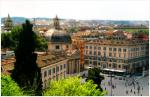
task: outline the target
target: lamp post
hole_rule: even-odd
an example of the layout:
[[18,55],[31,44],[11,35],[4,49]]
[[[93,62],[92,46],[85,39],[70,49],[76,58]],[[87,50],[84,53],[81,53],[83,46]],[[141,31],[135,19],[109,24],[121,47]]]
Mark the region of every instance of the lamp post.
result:
[[110,80],[111,92],[110,96],[112,96],[112,80],[113,74],[112,76],[113,70],[112,70],[108,73],[110,73]]

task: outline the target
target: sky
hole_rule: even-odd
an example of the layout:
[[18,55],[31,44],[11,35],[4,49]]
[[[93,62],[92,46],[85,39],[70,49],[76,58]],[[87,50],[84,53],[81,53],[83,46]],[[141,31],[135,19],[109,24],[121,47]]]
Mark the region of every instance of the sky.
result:
[[53,18],[57,14],[59,18],[76,19],[90,20],[91,19],[111,20],[149,20],[150,16],[150,1],[148,0],[0,0],[0,7],[1,11],[0,12],[0,16],[5,17],[9,14],[7,13],[9,13],[11,17],[14,16],[18,16],[30,18],[37,17],[44,17]]

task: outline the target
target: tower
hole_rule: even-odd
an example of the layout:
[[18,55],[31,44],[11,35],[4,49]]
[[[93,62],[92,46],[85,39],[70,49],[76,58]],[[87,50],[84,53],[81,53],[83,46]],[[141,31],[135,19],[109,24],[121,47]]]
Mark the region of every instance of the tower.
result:
[[9,13],[7,18],[5,18],[4,23],[4,30],[7,31],[11,31],[12,27],[13,27],[13,23],[9,15]]
[[59,20],[57,16],[56,14],[56,16],[53,20],[55,30],[56,29],[60,29]]

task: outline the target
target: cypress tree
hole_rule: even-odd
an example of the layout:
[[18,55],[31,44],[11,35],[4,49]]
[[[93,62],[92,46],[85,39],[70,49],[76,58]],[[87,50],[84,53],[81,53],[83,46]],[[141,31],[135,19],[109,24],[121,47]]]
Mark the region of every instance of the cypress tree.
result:
[[29,93],[32,88],[32,95],[39,95],[40,97],[42,90],[42,86],[41,73],[40,69],[37,65],[36,62],[37,58],[37,54],[34,53],[35,47],[35,34],[32,30],[33,25],[27,20],[26,19],[26,23],[22,24],[22,28],[23,28],[20,34],[19,41],[19,43],[16,50],[15,51],[15,56],[16,60],[14,69],[11,76],[19,85],[21,87],[25,90],[28,90]]

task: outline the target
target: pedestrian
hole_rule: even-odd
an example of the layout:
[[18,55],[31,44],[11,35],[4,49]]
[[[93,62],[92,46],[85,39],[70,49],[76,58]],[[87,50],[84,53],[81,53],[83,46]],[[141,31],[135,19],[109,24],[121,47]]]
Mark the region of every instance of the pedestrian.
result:
[[134,93],[135,95],[135,90]]
[[128,90],[126,90],[126,94],[128,94]]
[[131,91],[132,93],[132,88]]
[[106,91],[106,86],[105,89]]

